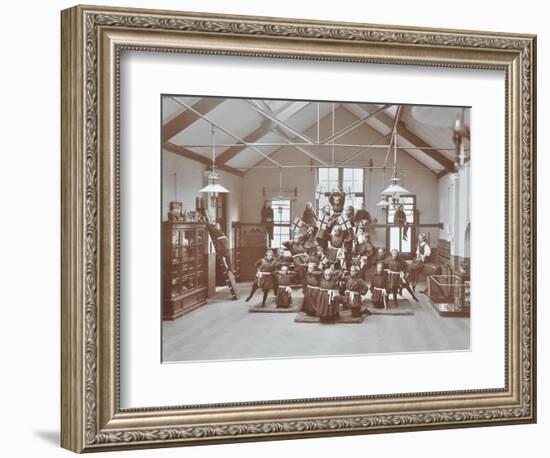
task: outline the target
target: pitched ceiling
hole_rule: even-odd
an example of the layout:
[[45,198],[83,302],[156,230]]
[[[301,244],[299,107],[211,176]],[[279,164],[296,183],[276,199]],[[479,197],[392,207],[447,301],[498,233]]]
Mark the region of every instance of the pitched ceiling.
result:
[[[215,124],[216,162],[230,171],[246,171],[266,159],[275,165],[279,164],[270,156],[284,144],[291,142],[304,144],[317,141],[317,123],[326,118],[332,122],[332,111],[341,107],[353,114],[357,120],[350,124],[339,125],[336,118],[336,132],[347,127],[351,130],[363,123],[381,136],[390,134],[394,125],[397,105],[388,106],[372,104],[268,100],[247,100],[243,99],[175,96],[164,96],[162,105],[163,141],[170,151],[182,151],[190,157],[208,163],[212,156],[212,124]],[[424,166],[440,175],[452,169],[454,157],[453,126],[462,109],[458,107],[415,106],[402,106],[397,129],[397,144]],[[319,166],[322,162],[309,146],[300,150]],[[465,110],[465,124],[469,127],[469,110]],[[343,135],[334,142],[342,141]]]

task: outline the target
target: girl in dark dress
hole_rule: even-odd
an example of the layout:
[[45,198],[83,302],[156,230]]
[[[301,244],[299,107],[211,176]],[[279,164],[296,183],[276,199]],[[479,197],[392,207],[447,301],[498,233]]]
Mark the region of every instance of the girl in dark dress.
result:
[[228,239],[223,231],[219,222],[214,223],[216,224],[208,224],[207,228],[211,236],[213,243],[214,243],[217,256],[221,259],[225,266],[225,268],[232,271],[232,267],[228,247]]
[[408,224],[406,214],[403,205],[399,205],[397,209],[394,214],[394,225],[403,228],[402,239],[407,242]]
[[355,211],[354,207],[350,205],[346,207],[345,212],[345,217],[349,221],[350,225],[344,230],[344,246],[346,253],[346,265],[351,266],[353,252],[354,248],[354,244],[356,236],[356,230],[354,221]]
[[308,264],[306,276],[306,289],[305,289],[303,302],[301,307],[303,312],[310,316],[316,316],[316,305],[318,300],[320,279],[322,272],[317,269],[318,264],[314,262],[309,262]]
[[261,211],[261,223],[265,225],[269,238],[270,244],[273,239],[274,224],[274,213],[271,201],[266,200],[263,205]]
[[276,304],[277,308],[289,308],[292,304],[291,288],[290,287],[291,281],[291,277],[288,271],[288,266],[284,265],[281,268],[280,272],[276,274],[278,282],[278,288],[276,300]]
[[356,261],[355,265],[358,267],[359,271],[359,275],[362,279],[366,281],[367,280],[368,272],[370,265],[369,261],[367,256],[359,256]]
[[371,266],[375,258],[375,249],[371,242],[370,243],[370,238],[368,234],[361,233],[357,236],[356,240],[355,249],[355,253],[359,256],[367,256],[369,263],[369,267]]
[[274,284],[274,275],[277,265],[274,259],[273,250],[267,250],[265,257],[256,262],[255,265],[257,268],[256,281],[253,283],[251,291],[245,302],[248,302],[252,297],[258,288],[261,288],[263,292],[262,306],[264,306],[270,289],[272,289]]
[[304,245],[307,235],[303,234],[295,234],[292,240],[285,241],[281,244],[290,252],[294,265],[294,269],[296,273],[296,282],[300,284],[305,288],[305,284],[304,280],[306,268],[306,264],[309,258],[308,251]]
[[[328,243],[330,239],[330,234],[333,224],[331,216],[331,206],[327,203],[322,209],[319,221],[317,221],[318,226],[318,230],[316,234],[316,239],[319,245],[321,245],[324,249],[328,249]],[[326,224],[321,224],[323,220]]]
[[346,194],[344,192],[334,189],[331,193],[329,192],[325,193],[325,197],[327,197],[334,213],[339,215],[343,212],[345,201]]
[[391,257],[388,263],[388,285],[389,293],[392,294],[394,306],[397,307],[398,305],[397,299],[397,295],[400,289],[402,281],[402,276],[404,273],[406,267],[405,263],[401,258],[397,249],[393,249],[391,253]]
[[317,263],[318,267],[321,271],[323,271],[330,266],[330,262],[329,258],[326,253],[324,248],[320,245],[319,244],[316,248],[316,252],[311,258],[310,256],[310,261],[313,261]]
[[339,316],[338,295],[338,287],[339,277],[338,272],[330,268],[325,270],[319,284],[319,294],[316,306],[316,313],[319,318],[321,323],[334,323]]
[[330,234],[330,247],[335,248],[340,248],[343,246],[344,242],[345,235],[341,227],[337,225],[335,225],[332,230]]
[[355,218],[354,218],[356,226],[357,225],[372,224],[372,220],[370,214],[367,209],[365,204],[363,203],[361,207],[355,214]]
[[317,220],[317,217],[315,212],[313,208],[312,202],[306,202],[306,206],[303,213],[302,217],[302,221],[309,226],[312,227],[314,226]]
[[386,274],[384,271],[384,266],[381,262],[376,265],[376,271],[372,279],[371,285],[372,301],[374,307],[379,308],[387,308],[387,304],[386,300],[388,292],[388,279]]
[[[284,265],[289,266],[292,262],[292,258],[286,256],[284,248],[279,248],[275,254],[274,257],[275,262],[278,268],[280,268]],[[278,288],[277,275],[273,275],[273,291],[275,296],[277,296]]]
[[346,281],[345,290],[345,298],[347,305],[351,310],[352,317],[360,317],[361,315],[362,296],[368,292],[368,288],[366,282],[359,276],[359,267],[354,265],[350,270],[350,275]]
[[399,290],[399,294],[402,295],[402,290],[405,289],[407,290],[413,299],[417,302],[419,302],[418,298],[415,296],[414,289],[411,285],[410,278],[411,275],[410,268],[406,268],[408,269],[405,269],[401,276],[401,282]]

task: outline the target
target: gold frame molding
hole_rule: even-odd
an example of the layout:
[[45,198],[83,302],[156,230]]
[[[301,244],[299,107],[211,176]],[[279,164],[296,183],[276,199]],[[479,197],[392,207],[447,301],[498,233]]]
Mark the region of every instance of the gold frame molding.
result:
[[[62,11],[62,328],[62,397],[61,446],[76,452],[277,439],[536,422],[536,165],[535,158],[536,119],[536,36],[530,35],[311,21],[303,20],[85,6],[78,6]],[[141,409],[121,409],[119,403],[118,301],[118,73],[120,53],[126,49],[160,52],[178,52],[319,60],[503,70],[506,76],[506,223],[506,271],[505,388],[500,389],[295,400],[196,406],[176,406]]]

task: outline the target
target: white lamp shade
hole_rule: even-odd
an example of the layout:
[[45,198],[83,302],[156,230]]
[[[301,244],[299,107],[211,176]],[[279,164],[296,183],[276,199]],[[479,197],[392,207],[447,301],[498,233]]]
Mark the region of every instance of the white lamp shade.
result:
[[390,184],[387,188],[383,190],[381,194],[387,196],[394,196],[398,197],[402,194],[406,194],[410,193],[404,188],[400,185],[400,179],[396,176],[394,175],[390,180]]
[[410,192],[398,184],[391,184],[391,185],[386,188],[386,189],[382,191],[382,195],[392,196],[396,195],[398,196],[403,194],[407,194]]
[[375,205],[378,207],[389,207],[391,204],[387,200],[383,199]]
[[225,188],[221,185],[217,183],[209,183],[208,185],[203,188],[199,190],[199,192],[208,193],[229,193],[230,191]]
[[231,192],[218,183],[219,176],[214,169],[213,171],[209,173],[208,180],[208,185],[199,190],[199,192],[208,193],[227,193]]

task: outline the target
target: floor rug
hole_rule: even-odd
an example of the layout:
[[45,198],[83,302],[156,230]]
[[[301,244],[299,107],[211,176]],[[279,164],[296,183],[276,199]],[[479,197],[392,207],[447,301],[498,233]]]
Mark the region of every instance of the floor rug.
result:
[[249,308],[249,313],[296,313],[300,311],[300,307],[292,306],[288,308],[278,308],[272,305],[260,306],[262,305],[258,305]]
[[393,301],[388,301],[388,305],[387,309],[374,307],[370,301],[367,304],[367,308],[369,312],[373,315],[382,315],[403,316],[407,316],[414,315],[414,312],[410,302],[408,299],[398,299],[398,306],[396,307],[394,306]]
[[[343,314],[335,322],[334,324],[344,323],[345,324],[357,324],[363,322],[363,317],[351,317],[351,315]],[[303,312],[299,312],[294,321],[297,323],[320,323],[320,318],[310,316]]]

